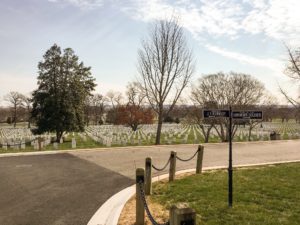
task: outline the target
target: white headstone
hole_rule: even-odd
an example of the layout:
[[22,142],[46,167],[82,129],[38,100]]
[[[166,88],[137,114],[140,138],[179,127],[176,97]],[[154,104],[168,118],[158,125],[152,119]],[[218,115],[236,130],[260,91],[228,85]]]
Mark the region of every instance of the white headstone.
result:
[[53,148],[56,149],[58,149],[58,143],[56,142],[53,143]]
[[72,138],[72,148],[76,148],[76,142],[75,138]]
[[14,144],[14,149],[19,150],[20,145],[17,143]]
[[106,147],[111,147],[111,140],[109,140],[111,139],[107,140],[106,145]]
[[39,148],[37,140],[35,143],[34,141],[34,150],[38,150]]

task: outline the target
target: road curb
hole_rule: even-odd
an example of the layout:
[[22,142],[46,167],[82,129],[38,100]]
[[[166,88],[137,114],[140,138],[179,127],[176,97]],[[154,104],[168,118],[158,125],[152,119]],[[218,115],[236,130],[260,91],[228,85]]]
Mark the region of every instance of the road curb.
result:
[[[129,146],[107,147],[96,148],[76,149],[57,150],[35,151],[26,152],[6,153],[0,153],[0,158],[3,157],[10,157],[23,156],[44,155],[58,154],[69,153],[83,152],[94,151],[106,151],[110,150],[111,151],[115,151],[127,149],[146,148],[160,148],[176,146],[196,146],[201,145],[208,146],[221,145],[228,144],[228,142],[220,142],[218,143],[206,143],[190,144],[186,144],[164,145],[156,145],[134,146]],[[299,139],[294,139],[292,140],[284,140],[262,141],[240,142],[233,142],[233,145],[238,144],[261,144],[266,143],[264,144],[278,143],[291,142],[295,142],[300,141]]]
[[[107,200],[96,212],[89,221],[87,225],[117,225],[122,210],[127,202],[135,193],[136,188],[135,184],[129,187],[128,187],[117,193]],[[289,163],[293,163],[300,162],[300,160],[293,160],[291,161],[280,161],[263,163],[249,164],[234,165],[234,168],[249,167],[258,166],[271,165]],[[227,169],[227,166],[216,166],[214,167],[203,167],[203,171],[215,170],[220,169]],[[152,181],[155,182],[168,178],[169,174],[163,174],[152,178]],[[187,173],[195,172],[195,169],[185,169],[187,170],[176,171],[176,175]]]

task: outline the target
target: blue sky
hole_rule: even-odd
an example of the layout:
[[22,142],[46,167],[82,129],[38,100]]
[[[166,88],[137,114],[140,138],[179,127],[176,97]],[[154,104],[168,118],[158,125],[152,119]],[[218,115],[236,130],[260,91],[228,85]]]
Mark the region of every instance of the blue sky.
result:
[[300,15],[297,11],[300,7],[300,1],[296,0],[178,0],[172,1],[168,0],[0,0],[0,97],[11,91],[17,91],[26,94],[36,88],[37,66],[46,50],[56,43],[63,48],[71,47],[85,64],[92,67],[92,72],[97,81],[98,85],[96,89],[97,93],[106,94],[108,90],[124,91],[127,83],[137,77],[137,51],[141,44],[141,39],[146,36],[151,25],[155,20],[166,18],[174,14],[179,15],[181,24],[184,28],[190,46],[193,50],[197,63],[197,69],[193,79],[195,80],[205,74],[221,71],[227,72],[234,71],[251,74],[263,82],[270,91],[281,99],[278,89],[278,83],[293,94],[297,91],[297,85],[288,80],[283,73],[287,58],[284,42],[292,47],[300,47]]

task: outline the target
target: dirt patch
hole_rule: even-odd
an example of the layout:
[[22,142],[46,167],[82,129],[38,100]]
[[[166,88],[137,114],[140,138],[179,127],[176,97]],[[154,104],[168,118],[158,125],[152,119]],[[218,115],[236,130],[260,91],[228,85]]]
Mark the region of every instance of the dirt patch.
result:
[[[135,194],[125,205],[123,209],[119,218],[118,225],[135,225],[135,221],[136,217],[135,212],[136,214],[136,199]],[[146,198],[147,199],[147,203],[149,207],[151,213],[155,219],[158,223],[164,223],[168,221],[169,219],[169,210],[166,210],[163,206],[158,203],[153,201],[148,195]],[[175,179],[181,179],[187,176],[189,176],[195,174],[194,172],[189,172],[187,173],[177,174]],[[145,225],[152,225],[145,211]],[[169,183],[168,178],[163,179],[159,180],[160,183]]]
[[[123,209],[118,222],[118,225],[133,225],[135,224],[136,214],[135,216],[136,208],[136,199],[134,195],[126,204]],[[147,202],[150,209],[150,211],[153,216],[158,223],[163,223],[167,221],[169,217],[169,211],[167,210],[161,205],[157,203],[152,201],[148,196],[147,198]],[[147,216],[145,211],[145,218],[146,216],[145,225],[152,225],[152,224]]]

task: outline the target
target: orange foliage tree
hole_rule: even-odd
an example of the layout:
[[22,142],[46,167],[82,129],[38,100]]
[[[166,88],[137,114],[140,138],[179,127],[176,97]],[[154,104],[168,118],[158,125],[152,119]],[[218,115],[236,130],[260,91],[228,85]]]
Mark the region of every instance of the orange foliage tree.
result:
[[152,124],[153,122],[154,115],[151,109],[147,108],[137,105],[128,105],[130,104],[123,106],[118,106],[117,110],[117,114],[115,124],[120,125],[126,125],[131,127],[133,131],[136,131],[139,127],[139,125],[144,124]]

